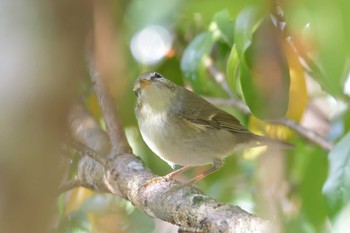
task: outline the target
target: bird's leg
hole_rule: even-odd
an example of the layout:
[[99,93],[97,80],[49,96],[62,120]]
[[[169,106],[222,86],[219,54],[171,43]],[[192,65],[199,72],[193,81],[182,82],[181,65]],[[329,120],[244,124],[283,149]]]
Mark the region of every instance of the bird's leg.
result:
[[[213,162],[213,166],[209,169],[204,172],[185,182],[180,184],[175,187],[170,188],[166,193],[169,193],[179,189],[182,188],[186,187],[195,183],[201,180],[210,174],[221,168],[223,165],[223,163],[221,159],[215,159]],[[171,177],[173,177],[175,175],[177,175],[189,169],[188,166],[186,166],[169,174],[167,175],[172,175]],[[173,175],[172,174],[172,173],[176,173]]]
[[[180,185],[179,187],[183,187],[194,184],[195,183],[201,180],[207,176],[221,168],[223,165],[223,163],[221,159],[215,159],[213,162],[213,166],[209,169]],[[146,182],[143,186],[144,187],[146,187],[151,184],[157,182],[163,181],[167,181],[171,180],[176,176],[183,173],[193,167],[194,166],[185,166],[168,174],[164,176],[154,178]]]
[[201,180],[212,173],[220,169],[223,165],[223,163],[221,159],[215,159],[213,162],[213,166],[209,169],[200,174],[189,180],[182,184],[185,185],[191,185]]
[[170,174],[168,174],[163,177],[167,180],[169,180],[174,179],[172,178],[183,173],[193,167],[194,166],[185,166],[181,168],[169,173]]
[[149,180],[143,185],[144,188],[153,183],[155,183],[163,181],[169,181],[173,179],[173,177],[177,176],[178,175],[183,173],[193,167],[191,166],[185,166],[172,172],[164,176],[157,177]]

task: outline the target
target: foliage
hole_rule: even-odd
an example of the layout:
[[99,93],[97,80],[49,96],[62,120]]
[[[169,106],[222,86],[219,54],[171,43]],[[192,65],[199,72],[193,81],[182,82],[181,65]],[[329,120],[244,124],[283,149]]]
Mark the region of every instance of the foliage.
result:
[[327,198],[327,202],[329,209],[329,213],[332,218],[337,214],[348,204],[350,197],[350,146],[349,148],[350,133],[347,133],[344,137],[334,148],[329,154],[330,173],[328,178],[323,188],[323,192]]
[[[297,149],[283,152],[269,163],[265,163],[261,151],[244,152],[228,158],[222,169],[197,185],[207,193],[223,201],[239,205],[246,210],[279,220],[285,232],[328,232],[328,223],[340,225],[344,218],[336,217],[346,215],[350,201],[350,177],[349,91],[345,90],[349,82],[350,28],[350,21],[346,14],[350,9],[350,3],[343,1],[316,1],[316,0],[285,2],[280,6],[271,7],[267,1],[230,1],[226,0],[208,1],[175,1],[133,0],[125,6],[124,21],[118,22],[124,35],[120,43],[127,49],[138,32],[152,25],[158,25],[171,34],[171,47],[156,62],[143,64],[128,50],[123,51],[128,70],[126,74],[128,80],[124,90],[117,102],[124,121],[128,126],[127,134],[134,150],[156,174],[163,175],[170,172],[170,168],[156,156],[152,154],[142,141],[136,126],[132,110],[135,98],[132,97],[131,87],[136,75],[146,70],[155,70],[177,83],[188,86],[198,94],[223,98],[235,98],[247,104],[253,115],[247,116],[227,106],[221,106],[227,111],[236,115],[250,130],[293,143]],[[281,118],[289,118],[303,125],[311,131],[316,131],[335,144],[330,153],[285,127],[262,122]],[[67,232],[67,226],[71,225],[70,232],[89,231],[93,225],[82,209],[69,214],[71,221],[67,221],[67,215],[63,216],[62,232]],[[276,170],[281,170],[275,189],[266,191],[266,185],[262,180],[261,174],[267,174],[273,177]],[[262,200],[268,201],[262,192],[270,192],[276,212],[264,210]],[[147,222],[148,230],[153,227],[150,219],[146,219],[140,214],[134,214],[132,224],[142,221]],[[225,78],[231,93],[227,93],[222,81],[218,79],[218,75]],[[96,112],[91,96],[86,101],[92,111]],[[201,168],[195,168],[188,177],[198,172]],[[117,84],[110,89],[121,90]],[[101,113],[95,113],[97,117],[102,118]],[[283,13],[279,13],[277,9],[281,9]],[[344,232],[338,227],[338,232]],[[321,126],[327,130],[320,130]]]

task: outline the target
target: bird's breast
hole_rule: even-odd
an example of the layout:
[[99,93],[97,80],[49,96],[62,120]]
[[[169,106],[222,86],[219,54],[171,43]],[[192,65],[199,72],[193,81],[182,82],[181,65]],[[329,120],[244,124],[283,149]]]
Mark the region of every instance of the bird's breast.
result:
[[150,110],[144,105],[137,115],[138,121],[141,134],[145,142],[151,150],[163,159],[164,159],[164,154],[166,154],[166,148],[169,138],[169,130],[167,127],[168,118],[167,114],[163,113],[156,113],[152,112],[150,115]]

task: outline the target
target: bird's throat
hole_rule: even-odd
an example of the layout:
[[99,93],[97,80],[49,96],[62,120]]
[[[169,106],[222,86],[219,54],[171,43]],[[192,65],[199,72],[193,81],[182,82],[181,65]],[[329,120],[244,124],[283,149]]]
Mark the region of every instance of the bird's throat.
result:
[[144,110],[149,111],[155,113],[160,113],[167,112],[171,104],[172,99],[173,97],[172,93],[168,90],[165,90],[157,88],[149,88],[145,89],[142,97],[143,99],[143,108],[147,108]]

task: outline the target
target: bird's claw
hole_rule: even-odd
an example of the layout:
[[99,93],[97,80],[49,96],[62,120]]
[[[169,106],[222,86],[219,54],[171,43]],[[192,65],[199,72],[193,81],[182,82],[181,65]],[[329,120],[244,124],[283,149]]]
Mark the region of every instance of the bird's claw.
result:
[[166,176],[159,176],[161,177],[157,177],[147,180],[145,184],[142,185],[142,188],[146,188],[150,185],[155,183],[168,182],[171,180],[170,177]]

